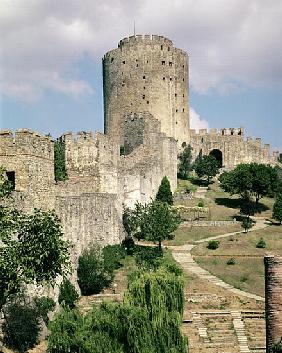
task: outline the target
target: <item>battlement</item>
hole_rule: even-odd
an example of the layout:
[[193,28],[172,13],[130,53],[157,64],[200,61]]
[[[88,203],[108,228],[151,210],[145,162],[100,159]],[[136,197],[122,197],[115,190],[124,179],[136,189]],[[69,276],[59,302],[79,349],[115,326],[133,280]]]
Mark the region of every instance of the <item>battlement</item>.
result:
[[27,129],[19,129],[15,131],[15,133],[10,130],[0,130],[0,155],[29,155],[49,159],[54,159],[53,142],[51,138],[34,131]]
[[123,39],[118,43],[118,47],[120,48],[126,45],[135,45],[136,43],[153,44],[164,44],[169,46],[173,46],[173,42],[169,39],[163,36],[157,35],[137,35],[133,36],[127,37]]
[[211,128],[210,130],[204,129],[199,129],[198,133],[195,129],[191,129],[190,132],[191,136],[199,136],[208,135],[229,136],[243,136],[244,134],[244,128],[240,127],[241,128],[224,128],[219,130],[215,128]]

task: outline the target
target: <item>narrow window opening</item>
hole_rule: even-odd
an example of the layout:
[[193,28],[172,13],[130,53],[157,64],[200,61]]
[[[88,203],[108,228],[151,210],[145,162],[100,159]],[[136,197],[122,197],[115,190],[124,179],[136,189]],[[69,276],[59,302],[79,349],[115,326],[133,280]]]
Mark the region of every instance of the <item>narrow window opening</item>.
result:
[[148,63],[149,63],[148,59],[147,62]]
[[149,104],[149,101],[147,101],[147,104]]
[[6,174],[8,180],[11,184],[12,188],[12,190],[15,190],[15,171],[7,171]]
[[170,76],[170,81],[172,81],[172,78]]
[[147,77],[143,76],[143,80],[144,79]]
[[183,83],[185,81],[184,77],[183,79]]
[[163,77],[163,80],[165,80],[165,77]]
[[172,62],[169,62],[169,66],[171,67],[172,66]]
[[143,95],[143,99],[145,99],[145,95]]
[[143,89],[145,90],[146,88],[144,85]]
[[168,51],[170,51],[170,47],[168,47]]
[[175,97],[177,97],[177,93],[175,93]]
[[113,56],[111,59],[111,62],[115,61],[114,60]]
[[161,50],[163,50],[163,45],[161,45]]
[[185,97],[184,93],[183,95],[183,99]]
[[176,114],[178,111],[178,109],[176,109]]
[[185,112],[185,109],[183,107],[183,112]]
[[123,61],[123,64],[125,64],[125,61]]
[[140,65],[136,64],[136,68],[137,67]]
[[176,123],[177,124],[178,124],[177,120]]
[[162,61],[162,65],[165,65],[165,61]]
[[184,69],[184,64],[183,67]]

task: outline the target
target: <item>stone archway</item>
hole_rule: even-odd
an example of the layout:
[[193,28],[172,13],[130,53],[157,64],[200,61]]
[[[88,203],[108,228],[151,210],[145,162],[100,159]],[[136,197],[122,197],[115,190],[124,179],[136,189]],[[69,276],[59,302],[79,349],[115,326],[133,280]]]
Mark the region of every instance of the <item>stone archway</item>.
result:
[[222,168],[223,166],[223,154],[221,150],[217,149],[213,149],[210,153],[210,156],[211,154],[214,158],[215,157],[219,164],[219,167]]

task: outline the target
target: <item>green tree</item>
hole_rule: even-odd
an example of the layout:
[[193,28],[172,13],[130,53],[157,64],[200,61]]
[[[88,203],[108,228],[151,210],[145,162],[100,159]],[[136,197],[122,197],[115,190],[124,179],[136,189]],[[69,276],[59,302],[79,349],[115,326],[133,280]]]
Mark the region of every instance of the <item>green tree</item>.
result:
[[280,223],[281,226],[282,220],[282,194],[278,194],[276,197],[276,200],[273,207],[273,213],[272,217]]
[[219,178],[221,187],[227,192],[229,192],[231,195],[236,194],[240,195],[242,202],[248,198],[250,199],[254,198],[255,208],[258,209],[258,203],[264,196],[268,195],[272,196],[279,190],[281,182],[279,178],[278,169],[268,165],[253,163],[249,164],[241,164],[237,166],[234,170],[227,173],[223,173]]
[[252,228],[253,224],[253,222],[251,218],[249,217],[244,217],[242,221],[241,225],[245,232],[245,233],[249,232],[247,231]]
[[192,147],[189,145],[188,144],[178,156],[179,161],[178,166],[178,174],[181,179],[187,179],[188,176],[190,171],[192,170]]
[[207,177],[207,183],[210,184],[210,182],[211,178],[217,175],[219,171],[219,164],[215,157],[211,155],[205,156],[207,155],[205,155],[200,158],[197,159],[194,164],[194,169],[199,178]]
[[166,203],[161,202],[156,200],[144,206],[137,204],[138,209],[141,214],[139,220],[140,238],[144,239],[149,241],[158,242],[159,250],[162,250],[161,243],[166,239],[173,239],[174,235],[173,233],[178,227],[181,222],[180,216],[177,210],[172,208]]
[[279,163],[281,163],[282,165],[282,153],[280,153],[277,159]]
[[36,282],[37,284],[52,283],[58,275],[63,275],[69,269],[69,243],[63,240],[63,235],[58,217],[53,211],[44,212],[37,209],[32,214],[25,214],[17,210],[2,207],[0,210],[0,239],[2,243],[0,250],[0,308],[5,304],[10,295],[17,294],[21,289],[23,284],[32,283]]
[[4,168],[0,166],[0,199],[9,196],[13,189],[11,182],[10,183],[6,177],[6,172],[5,168]]
[[161,202],[165,202],[170,205],[174,204],[173,203],[173,196],[171,190],[170,183],[167,177],[165,176],[164,176],[159,187],[156,197],[156,201],[157,200]]

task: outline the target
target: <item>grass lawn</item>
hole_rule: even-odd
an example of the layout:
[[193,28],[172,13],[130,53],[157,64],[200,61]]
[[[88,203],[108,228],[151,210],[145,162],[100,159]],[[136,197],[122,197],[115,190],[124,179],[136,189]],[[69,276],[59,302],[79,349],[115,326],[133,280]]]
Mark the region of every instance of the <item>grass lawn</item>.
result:
[[235,224],[235,225],[226,226],[222,227],[186,227],[180,228],[176,231],[175,232],[175,238],[172,240],[166,241],[165,240],[164,245],[183,245],[186,243],[210,237],[227,233],[230,233],[238,231],[242,229],[240,225]]
[[[192,251],[194,258],[201,266],[228,283],[238,288],[260,295],[264,295],[264,273],[263,256],[269,252],[282,255],[282,226],[276,226],[272,225],[264,229],[244,234],[237,235],[230,238],[222,239],[218,249],[212,250],[207,249],[207,243],[201,244],[195,247]],[[262,237],[266,243],[266,248],[262,249],[256,248],[256,245]],[[235,265],[227,265],[227,261],[231,258],[235,259]]]

